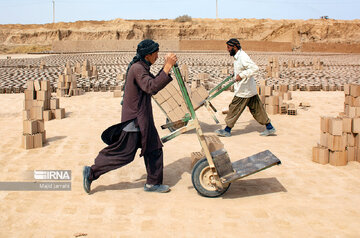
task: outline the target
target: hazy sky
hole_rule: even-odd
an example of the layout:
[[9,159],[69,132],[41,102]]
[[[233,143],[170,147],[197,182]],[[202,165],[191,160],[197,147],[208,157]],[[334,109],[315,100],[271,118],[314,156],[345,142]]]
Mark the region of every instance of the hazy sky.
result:
[[[55,22],[72,22],[80,20],[110,20],[118,18],[129,19],[172,19],[186,14],[194,18],[216,18],[216,0],[106,0],[55,0]],[[249,0],[218,0],[218,18],[255,18],[259,19],[263,18],[280,19],[317,19],[321,16],[326,15],[331,18],[347,20],[360,19],[360,0]],[[51,23],[53,19],[53,0],[0,0],[0,24],[35,24]]]

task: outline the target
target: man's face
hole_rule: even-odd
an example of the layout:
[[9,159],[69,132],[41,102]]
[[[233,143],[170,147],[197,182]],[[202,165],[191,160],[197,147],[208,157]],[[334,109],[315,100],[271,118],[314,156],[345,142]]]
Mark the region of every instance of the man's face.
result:
[[230,56],[234,56],[236,53],[237,52],[237,48],[236,47],[227,45],[227,49],[230,55]]
[[146,56],[145,59],[151,63],[152,64],[156,63],[155,62],[158,58],[158,51],[155,52]]

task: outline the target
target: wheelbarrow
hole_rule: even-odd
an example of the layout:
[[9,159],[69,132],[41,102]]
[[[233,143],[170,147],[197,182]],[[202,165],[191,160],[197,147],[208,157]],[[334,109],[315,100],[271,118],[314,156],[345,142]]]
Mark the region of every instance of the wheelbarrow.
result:
[[232,163],[226,149],[221,149],[211,152],[210,151],[204,135],[198,120],[196,114],[177,64],[172,68],[173,70],[183,97],[189,112],[181,120],[168,123],[162,126],[163,130],[165,128],[173,127],[182,123],[183,126],[160,139],[164,143],[188,131],[195,129],[199,141],[204,153],[205,157],[197,162],[194,166],[191,174],[193,186],[200,195],[207,197],[218,197],[225,193],[229,188],[232,182],[276,165],[280,165],[281,161],[273,154],[268,150],[255,154]]

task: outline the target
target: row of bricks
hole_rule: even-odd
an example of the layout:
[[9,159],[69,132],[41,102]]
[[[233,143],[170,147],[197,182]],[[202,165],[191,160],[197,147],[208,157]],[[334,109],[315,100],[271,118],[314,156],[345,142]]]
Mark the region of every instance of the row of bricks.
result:
[[46,141],[46,131],[44,130],[43,132],[34,134],[23,134],[22,137],[22,147],[25,149],[41,148]]
[[324,164],[322,165],[327,164],[329,163],[334,166],[343,166],[347,165],[348,161],[356,161],[360,162],[360,148],[354,147],[347,147],[346,150],[340,151],[332,151],[325,147],[317,146],[312,148],[312,160],[317,163]]
[[321,118],[320,116],[320,126],[321,132],[326,132],[332,134],[330,135],[335,135],[340,136],[344,133],[360,133],[360,118],[344,117],[335,117],[337,118],[331,117],[326,117],[322,116]]
[[[43,111],[44,110],[48,110],[57,109],[59,108],[59,99],[57,98],[50,98],[52,99],[40,100],[24,100],[24,104],[23,109],[26,110],[30,110],[33,108],[37,107],[41,107]],[[38,110],[37,108],[36,110]]]
[[40,107],[35,107],[30,110],[24,110],[23,113],[23,120],[41,120],[48,121],[54,119],[63,119],[65,116],[65,110],[64,108],[60,108],[51,110],[44,110]]
[[347,147],[359,147],[360,149],[360,135],[358,134],[348,133],[344,133],[341,135],[333,135],[327,132],[322,132],[324,133],[320,133],[320,141],[319,145],[326,147],[333,151],[336,151],[343,150]]

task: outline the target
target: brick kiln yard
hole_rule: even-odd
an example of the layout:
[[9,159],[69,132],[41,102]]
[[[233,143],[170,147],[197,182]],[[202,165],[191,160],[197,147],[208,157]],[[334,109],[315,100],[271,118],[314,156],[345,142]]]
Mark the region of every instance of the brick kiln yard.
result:
[[[322,142],[320,134],[324,133],[320,123],[320,116],[335,117],[345,112],[344,102],[352,106],[345,97],[344,84],[359,84],[360,56],[352,54],[310,54],[249,52],[250,57],[260,66],[260,72],[256,78],[259,84],[267,79],[266,86],[289,85],[292,103],[297,109],[297,115],[277,114],[269,115],[278,132],[276,136],[262,138],[258,135],[263,129],[246,110],[237,123],[230,138],[221,138],[233,162],[269,148],[282,162],[282,166],[277,166],[234,182],[222,197],[211,199],[202,197],[197,194],[191,183],[191,152],[200,151],[201,147],[194,132],[188,132],[164,144],[164,183],[169,184],[172,190],[169,194],[150,194],[144,192],[145,170],[142,159],[137,157],[134,162],[127,166],[104,175],[92,184],[93,194],[86,195],[82,187],[82,166],[91,164],[99,151],[104,145],[100,138],[101,132],[109,126],[119,122],[121,110],[120,99],[109,91],[119,84],[118,76],[124,73],[133,53],[51,55],[37,58],[14,58],[0,60],[0,132],[3,136],[0,142],[0,181],[25,181],[26,171],[39,170],[72,170],[71,191],[0,191],[0,237],[72,237],[77,236],[98,237],[316,237],[358,237],[360,213],[359,205],[360,193],[360,163],[351,160],[346,166],[323,165],[313,162],[312,148]],[[40,148],[26,150],[21,147],[24,93],[14,93],[23,91],[27,80],[49,80],[54,92],[67,61],[73,66],[87,59],[97,68],[98,77],[78,78],[76,86],[90,92],[74,97],[60,97],[60,104],[66,111],[65,119],[45,121],[46,143]],[[200,73],[208,74],[207,88],[215,85],[231,71],[232,60],[226,53],[179,53],[179,65],[188,64],[189,79],[196,79]],[[200,108],[197,112],[203,131],[208,134],[224,126],[224,117],[219,113],[220,124],[216,125],[205,108]],[[220,110],[227,107],[233,95],[227,90],[212,101],[215,107]],[[165,116],[154,102],[154,118],[161,137],[169,132],[159,127],[165,123]],[[269,78],[269,59],[278,60],[279,66]],[[154,72],[161,67],[162,58],[154,66]],[[305,104],[311,107],[299,107],[300,103]],[[318,58],[322,64],[314,64]],[[358,113],[347,109],[347,113]]]

